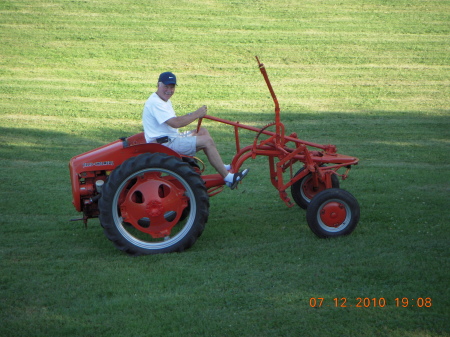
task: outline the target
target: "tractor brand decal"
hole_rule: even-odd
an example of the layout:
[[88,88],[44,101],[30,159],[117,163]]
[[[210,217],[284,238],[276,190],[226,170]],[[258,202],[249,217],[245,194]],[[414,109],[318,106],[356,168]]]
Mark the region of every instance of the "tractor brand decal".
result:
[[112,161],[102,161],[104,162],[87,163],[83,163],[83,167],[86,168],[84,167],[101,166],[113,166],[114,164],[114,162]]

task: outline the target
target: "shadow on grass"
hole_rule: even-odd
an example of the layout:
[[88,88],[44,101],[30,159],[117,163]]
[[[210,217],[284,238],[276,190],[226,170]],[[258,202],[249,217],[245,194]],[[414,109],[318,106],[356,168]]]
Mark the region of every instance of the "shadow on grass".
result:
[[[370,160],[377,160],[381,165],[393,162],[407,162],[411,163],[439,161],[441,164],[450,162],[447,156],[443,155],[450,136],[450,117],[446,115],[430,115],[426,113],[417,113],[403,112],[395,113],[374,111],[365,113],[343,113],[325,112],[313,113],[281,112],[281,119],[285,126],[287,135],[295,131],[300,139],[321,144],[335,144],[341,153],[357,156]],[[0,157],[4,159],[14,159],[34,161],[59,160],[68,160],[73,156],[90,150],[116,140],[120,137],[132,135],[141,131],[128,127],[99,126],[99,122],[94,122],[77,133],[54,130],[44,130],[36,128],[1,127],[0,131],[3,139],[0,149]],[[203,126],[209,129],[220,151],[223,147],[229,156],[234,154],[234,134],[233,127],[205,119]],[[219,113],[218,117],[260,128],[274,121],[274,112],[256,113],[229,111]],[[257,133],[240,130],[242,146],[251,144]]]
[[68,162],[72,157],[116,140],[123,136],[131,135],[130,131],[123,131],[106,127],[89,130],[84,131],[81,135],[58,131],[28,128],[2,127],[0,129],[3,140],[0,149],[0,158],[5,159],[31,161],[35,162],[61,160]]

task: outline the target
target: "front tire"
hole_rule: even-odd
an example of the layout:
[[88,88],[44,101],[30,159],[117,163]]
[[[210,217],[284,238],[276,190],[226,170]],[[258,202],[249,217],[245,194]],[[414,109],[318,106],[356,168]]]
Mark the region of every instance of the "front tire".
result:
[[202,233],[209,215],[209,198],[203,180],[189,165],[176,157],[160,153],[146,153],[129,159],[116,168],[111,174],[103,188],[101,197],[99,201],[100,222],[108,239],[119,249],[131,255],[140,255],[177,252],[183,251],[191,247]]
[[306,218],[309,226],[313,233],[322,238],[341,236],[350,234],[356,227],[359,221],[360,215],[360,208],[358,203],[352,194],[344,190],[336,188],[332,188],[323,191],[316,195],[311,202],[307,210]]

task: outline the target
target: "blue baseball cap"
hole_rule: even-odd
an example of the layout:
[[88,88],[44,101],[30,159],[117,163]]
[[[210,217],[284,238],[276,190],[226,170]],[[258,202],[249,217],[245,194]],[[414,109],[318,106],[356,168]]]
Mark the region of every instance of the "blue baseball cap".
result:
[[176,76],[171,72],[165,72],[160,74],[158,82],[161,82],[166,85],[173,84],[177,85],[176,84]]

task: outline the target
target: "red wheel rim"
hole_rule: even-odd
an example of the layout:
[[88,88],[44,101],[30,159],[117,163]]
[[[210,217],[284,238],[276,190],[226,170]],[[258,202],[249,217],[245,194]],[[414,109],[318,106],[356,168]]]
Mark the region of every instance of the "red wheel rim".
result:
[[319,183],[318,187],[314,187],[312,176],[308,176],[310,177],[305,178],[304,182],[303,182],[301,187],[301,191],[305,199],[309,201],[313,199],[315,195],[324,190],[325,190],[325,186],[324,183],[320,182]]
[[346,220],[348,216],[347,210],[344,204],[337,201],[332,201],[324,204],[320,209],[320,219],[322,223],[326,226],[335,228],[341,226]]
[[[120,211],[124,222],[128,223],[140,231],[149,234],[154,238],[161,238],[170,235],[171,230],[178,222],[184,210],[188,205],[188,199],[184,194],[185,190],[167,179],[151,172],[139,177],[134,185],[129,189],[125,190],[120,199]],[[141,219],[148,219],[150,226],[142,226]],[[174,218],[169,219],[165,216],[169,211],[176,215]]]

